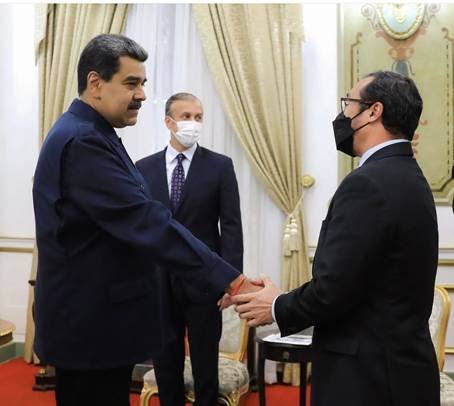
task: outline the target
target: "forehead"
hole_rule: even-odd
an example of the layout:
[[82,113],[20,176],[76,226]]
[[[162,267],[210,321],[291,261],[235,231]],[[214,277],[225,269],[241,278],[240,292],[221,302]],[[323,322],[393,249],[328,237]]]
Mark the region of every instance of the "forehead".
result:
[[360,98],[360,94],[361,90],[365,87],[371,82],[372,82],[374,78],[372,77],[368,77],[358,81],[350,90],[348,93],[349,97],[356,98]]
[[134,59],[126,56],[119,57],[120,67],[119,65],[119,71],[115,74],[121,79],[128,77],[134,77],[142,80],[146,79],[146,74],[145,67],[144,63]]
[[186,112],[194,114],[201,114],[203,111],[202,106],[200,102],[196,100],[177,100],[172,103],[171,107],[171,111],[175,114],[182,114]]

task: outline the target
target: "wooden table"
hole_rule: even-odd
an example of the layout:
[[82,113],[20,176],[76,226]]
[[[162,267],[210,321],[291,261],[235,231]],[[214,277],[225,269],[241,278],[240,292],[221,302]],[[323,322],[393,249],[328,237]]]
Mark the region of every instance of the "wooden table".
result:
[[260,337],[256,337],[256,341],[258,344],[258,375],[259,397],[259,406],[266,406],[265,393],[264,370],[265,359],[281,362],[291,362],[300,364],[300,406],[306,406],[307,364],[310,360],[311,362],[312,352],[311,345],[300,345],[283,343],[269,342]]
[[0,318],[0,346],[4,345],[12,341],[13,339],[13,332],[15,329],[15,325],[12,323],[8,321],[2,320]]

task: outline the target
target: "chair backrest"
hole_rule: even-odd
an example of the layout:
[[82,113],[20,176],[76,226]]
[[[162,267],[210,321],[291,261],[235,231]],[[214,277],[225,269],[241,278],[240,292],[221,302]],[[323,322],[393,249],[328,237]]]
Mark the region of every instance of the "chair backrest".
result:
[[222,357],[236,360],[243,361],[246,352],[249,329],[245,320],[240,319],[237,312],[234,310],[234,306],[231,306],[222,312],[223,321],[222,326],[222,336],[219,344],[220,354]]
[[435,290],[432,311],[429,321],[430,334],[436,351],[439,368],[440,372],[443,369],[445,357],[445,342],[447,326],[450,313],[451,301],[447,291],[443,288],[436,285]]

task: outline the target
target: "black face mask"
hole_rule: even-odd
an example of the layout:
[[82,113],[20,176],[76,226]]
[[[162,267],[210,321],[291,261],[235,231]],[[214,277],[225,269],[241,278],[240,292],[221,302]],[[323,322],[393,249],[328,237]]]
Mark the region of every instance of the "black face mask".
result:
[[350,156],[354,157],[356,156],[353,150],[353,136],[355,132],[369,124],[367,123],[357,129],[353,129],[351,126],[352,119],[356,118],[358,116],[366,110],[363,110],[351,118],[345,116],[343,112],[339,113],[335,119],[332,123],[336,145],[336,149]]

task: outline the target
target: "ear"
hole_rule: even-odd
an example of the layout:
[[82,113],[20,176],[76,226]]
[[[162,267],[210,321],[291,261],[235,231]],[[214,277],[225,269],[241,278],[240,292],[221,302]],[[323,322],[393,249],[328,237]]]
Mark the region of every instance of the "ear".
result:
[[166,116],[164,122],[167,128],[172,131],[175,131],[175,124],[169,116]]
[[377,120],[382,116],[383,112],[383,104],[380,102],[375,102],[370,108],[370,122],[373,122]]
[[89,94],[98,99],[102,96],[100,94],[101,90],[103,81],[99,74],[95,71],[90,71],[87,76],[87,90]]

